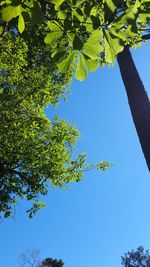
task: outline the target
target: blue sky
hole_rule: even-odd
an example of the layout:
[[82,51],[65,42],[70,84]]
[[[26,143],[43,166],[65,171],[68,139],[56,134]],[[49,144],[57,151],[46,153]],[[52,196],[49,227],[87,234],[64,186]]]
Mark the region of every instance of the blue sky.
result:
[[[41,250],[41,258],[50,257],[62,258],[65,263],[65,267],[113,267],[121,266],[120,262],[120,258],[126,251],[137,248],[137,246],[142,245],[147,249],[150,248],[150,178],[131,117],[124,87],[122,82],[117,64],[112,68],[99,69],[97,72],[89,74],[89,77],[82,83],[74,80],[71,89],[72,93],[66,102],[61,101],[60,105],[55,111],[50,108],[46,111],[50,118],[55,114],[66,119],[77,127],[81,131],[81,136],[77,144],[77,152],[86,152],[88,156],[88,161],[93,163],[98,161],[104,159],[114,162],[114,166],[104,173],[95,170],[85,173],[84,177],[82,182],[70,185],[68,190],[62,190],[58,189],[50,190],[48,196],[46,197],[47,207],[41,211],[30,221],[25,213],[25,203],[20,202],[16,209],[16,215],[15,219],[9,219],[0,224],[0,254],[1,262],[0,266],[5,267],[18,267],[17,258],[19,254],[27,249],[32,249],[37,248]],[[142,79],[150,96],[150,84],[149,63],[150,47],[148,44],[139,49],[132,52]]]

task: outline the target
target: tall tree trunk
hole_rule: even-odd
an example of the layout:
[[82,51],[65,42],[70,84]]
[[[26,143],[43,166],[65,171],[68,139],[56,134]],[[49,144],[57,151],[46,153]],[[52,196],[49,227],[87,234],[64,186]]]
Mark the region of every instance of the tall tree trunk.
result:
[[130,52],[129,47],[125,47],[125,49],[119,54],[117,58],[121,74],[126,91],[130,108],[135,126],[145,158],[149,170],[150,172],[150,103],[149,99],[139,75]]

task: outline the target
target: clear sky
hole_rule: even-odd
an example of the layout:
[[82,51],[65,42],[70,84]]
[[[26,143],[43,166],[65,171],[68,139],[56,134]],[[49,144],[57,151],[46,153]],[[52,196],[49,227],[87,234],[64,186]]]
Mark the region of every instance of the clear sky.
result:
[[[114,166],[104,173],[95,171],[86,172],[82,182],[70,185],[70,189],[66,190],[55,189],[50,191],[46,199],[47,207],[41,211],[31,220],[25,215],[25,204],[21,202],[17,207],[15,220],[11,219],[4,221],[0,225],[0,267],[18,267],[17,258],[19,254],[27,249],[32,249],[37,248],[41,250],[41,258],[48,257],[62,258],[65,263],[65,267],[121,267],[120,258],[127,250],[136,249],[139,245],[143,245],[146,249],[150,248],[150,177],[141,149],[131,117],[125,92],[117,64],[112,68],[99,69],[96,73],[91,73],[87,79],[83,82],[79,82],[74,79],[71,89],[72,93],[66,102],[61,101],[61,103],[55,111],[51,108],[48,109],[47,113],[50,118],[55,114],[59,115],[78,127],[81,133],[81,137],[77,144],[77,152],[87,152],[89,162],[96,162],[102,159],[106,159],[114,162]],[[139,71],[146,88],[150,92],[150,45],[147,44],[133,53]]]

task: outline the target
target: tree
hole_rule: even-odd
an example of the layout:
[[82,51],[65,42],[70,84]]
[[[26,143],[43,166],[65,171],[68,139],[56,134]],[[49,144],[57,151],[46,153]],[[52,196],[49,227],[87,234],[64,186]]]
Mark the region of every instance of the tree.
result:
[[145,249],[141,246],[139,246],[136,251],[132,250],[130,253],[130,251],[126,253],[125,254],[125,255],[121,257],[121,260],[122,266],[127,267],[149,267],[150,265],[150,258],[149,251],[147,250],[143,250]]
[[39,259],[40,251],[39,249],[35,249],[31,250],[28,250],[20,254],[18,260],[19,266],[21,267],[25,266],[26,267],[40,267],[41,265],[41,260]]
[[50,257],[43,260],[40,260],[39,258],[40,250],[36,249],[35,249],[31,251],[29,250],[21,254],[18,261],[19,261],[19,263],[20,267],[26,266],[27,267],[63,267],[64,265],[63,261],[61,259],[57,260],[58,259],[50,258]]
[[[24,1],[4,0],[2,3],[2,25],[2,33],[8,26],[17,25],[20,33],[28,31],[28,24],[45,24],[45,36],[44,40],[46,44],[55,46],[52,56],[57,65],[59,70],[63,73],[67,73],[71,66],[74,71],[76,69],[75,77],[80,80],[85,80],[88,71],[95,71],[99,65],[112,64],[117,57],[120,68],[121,74],[127,93],[132,115],[143,151],[149,169],[150,171],[150,105],[149,100],[135,66],[129,50],[130,47],[140,46],[142,42],[150,38],[149,30],[150,12],[150,7],[149,0],[103,0],[105,1],[95,0],[90,1],[88,0],[61,0],[29,1]],[[7,27],[3,21],[7,21]],[[63,39],[63,44],[59,41]]]
[[51,258],[46,258],[46,259],[42,261],[42,263],[41,267],[63,267],[64,265],[63,261],[61,260],[62,259],[58,260]]
[[[80,181],[84,171],[94,166],[86,164],[86,158],[85,154],[80,154],[76,157],[74,156],[75,148],[75,143],[79,135],[79,131],[67,122],[56,117],[51,121],[45,116],[45,106],[49,104],[57,104],[60,96],[65,96],[68,90],[72,75],[69,71],[67,75],[59,73],[50,56],[52,52],[53,47],[50,48],[41,43],[40,39],[43,29],[39,27],[34,29],[34,41],[26,37],[26,41],[19,36],[11,32],[6,32],[0,39],[1,46],[0,63],[0,118],[1,122],[0,135],[0,217],[8,217],[13,215],[13,208],[20,198],[32,201],[32,206],[27,211],[30,218],[41,208],[45,206],[44,202],[40,201],[40,195],[47,194],[49,185],[63,187],[67,184],[74,181]],[[105,170],[110,163],[104,162],[100,162],[97,166],[97,168]],[[33,30],[31,26],[27,34],[31,35]]]

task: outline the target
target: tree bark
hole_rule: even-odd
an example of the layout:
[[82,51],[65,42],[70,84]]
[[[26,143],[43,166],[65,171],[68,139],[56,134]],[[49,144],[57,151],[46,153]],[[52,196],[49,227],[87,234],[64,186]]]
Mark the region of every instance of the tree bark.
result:
[[123,51],[124,52],[119,53],[117,58],[121,74],[126,91],[130,108],[136,129],[139,139],[147,164],[149,170],[150,172],[150,102],[148,96],[141,79],[139,75],[130,52],[129,47],[125,47]]

